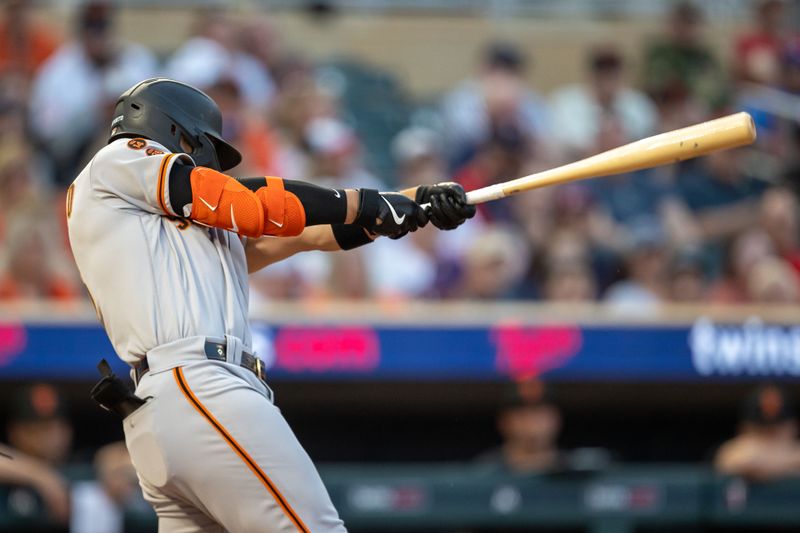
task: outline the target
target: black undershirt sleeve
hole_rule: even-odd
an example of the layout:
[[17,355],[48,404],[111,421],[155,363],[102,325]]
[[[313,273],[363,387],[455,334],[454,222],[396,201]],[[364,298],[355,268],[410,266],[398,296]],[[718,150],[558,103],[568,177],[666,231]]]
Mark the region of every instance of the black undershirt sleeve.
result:
[[[293,180],[283,180],[285,190],[296,195],[303,205],[306,216],[306,226],[344,223],[347,213],[347,198],[344,189],[332,189],[318,186],[305,182]],[[264,177],[257,178],[237,178],[238,181],[254,192],[267,184]]]
[[184,212],[184,207],[192,202],[192,194],[190,177],[193,166],[184,163],[177,159],[171,168],[169,176],[169,197],[172,208],[178,216],[186,216]]

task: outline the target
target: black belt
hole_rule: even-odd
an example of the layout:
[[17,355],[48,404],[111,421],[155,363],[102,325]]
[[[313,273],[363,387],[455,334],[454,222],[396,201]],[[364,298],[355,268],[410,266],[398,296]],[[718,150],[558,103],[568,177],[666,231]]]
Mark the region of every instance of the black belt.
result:
[[[251,371],[261,380],[266,383],[266,373],[261,359],[252,354],[242,351],[239,365]],[[206,341],[204,347],[205,355],[209,360],[223,361],[227,361],[227,345],[223,343],[218,343],[210,341]],[[149,365],[146,357],[133,367],[136,383],[139,383],[141,379],[149,370]]]

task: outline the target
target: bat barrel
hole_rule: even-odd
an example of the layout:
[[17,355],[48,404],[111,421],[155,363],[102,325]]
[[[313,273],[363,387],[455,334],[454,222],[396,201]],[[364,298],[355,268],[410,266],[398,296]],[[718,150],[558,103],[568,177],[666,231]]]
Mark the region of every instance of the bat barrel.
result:
[[756,137],[756,130],[752,119],[749,114],[742,112],[699,124],[649,137],[573,163],[499,184],[492,185],[467,193],[467,203],[474,204],[497,199],[524,191],[577,180],[629,172],[682,161],[720,150],[738,147],[752,143]]

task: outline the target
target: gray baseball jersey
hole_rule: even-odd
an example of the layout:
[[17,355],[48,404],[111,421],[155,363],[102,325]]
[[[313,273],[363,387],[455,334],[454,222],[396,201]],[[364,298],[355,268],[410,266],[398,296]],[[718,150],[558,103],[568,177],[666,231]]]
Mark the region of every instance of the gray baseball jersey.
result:
[[[242,240],[236,233],[199,225],[178,217],[170,202],[168,180],[171,167],[179,159],[192,162],[186,154],[170,154],[163,146],[145,139],[119,139],[100,150],[69,188],[67,203],[69,236],[79,271],[94,300],[95,307],[118,355],[131,365],[146,357],[150,369],[137,384],[136,394],[149,400],[124,420],[125,438],[145,496],[159,516],[159,532],[305,532],[342,533],[344,528],[312,462],[273,403],[268,387],[252,372],[236,364],[251,340],[247,317],[248,297],[246,257]],[[208,360],[203,349],[208,338],[227,342],[227,361]]]
[[175,340],[200,335],[218,337],[230,335],[241,339],[245,346],[250,346],[251,338],[247,319],[248,301],[247,269],[242,240],[235,233],[194,224],[184,219],[164,216],[165,211],[174,215],[175,211],[170,203],[167,181],[171,167],[179,157],[190,163],[192,158],[184,154],[170,154],[162,145],[140,139],[119,139],[100,150],[71,186],[68,195],[68,224],[70,241],[81,276],[92,297],[98,314],[118,355],[130,365],[141,359],[148,350]]

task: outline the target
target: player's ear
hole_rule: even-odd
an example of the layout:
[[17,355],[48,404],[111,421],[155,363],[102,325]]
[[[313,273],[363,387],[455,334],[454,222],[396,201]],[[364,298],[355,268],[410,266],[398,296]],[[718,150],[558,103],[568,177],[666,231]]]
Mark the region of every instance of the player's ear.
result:
[[191,154],[193,152],[193,148],[192,146],[183,134],[181,134],[180,141],[180,146],[183,152],[187,154]]

